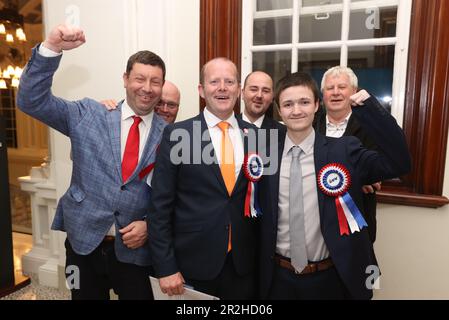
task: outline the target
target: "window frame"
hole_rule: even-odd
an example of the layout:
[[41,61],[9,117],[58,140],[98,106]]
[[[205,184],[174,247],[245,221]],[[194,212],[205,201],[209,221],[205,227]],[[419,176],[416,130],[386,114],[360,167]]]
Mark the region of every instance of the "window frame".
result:
[[[311,6],[300,9],[302,4],[302,0],[292,0],[293,8],[287,9],[264,11],[256,11],[257,0],[243,1],[242,14],[246,18],[242,20],[242,79],[252,71],[252,53],[257,52],[284,51],[291,51],[291,72],[298,72],[299,50],[332,48],[340,50],[340,65],[347,66],[349,49],[364,46],[376,46],[395,45],[395,51],[392,90],[392,102],[391,113],[397,120],[399,124],[403,123],[406,80],[406,71],[408,54],[409,34],[411,15],[411,0],[354,1],[342,0],[342,4],[333,4],[322,6]],[[367,39],[349,39],[350,15],[354,10],[363,10],[367,8],[381,8],[397,7],[397,37],[387,37]],[[300,42],[299,31],[299,25],[301,17],[313,14],[334,13],[342,13],[342,29],[340,41]],[[262,45],[253,45],[253,20],[277,17],[292,17],[292,42],[288,44]]]
[[[449,117],[449,30],[446,26],[449,16],[449,1],[439,0],[430,1],[424,0],[413,0],[411,11],[410,32],[408,49],[408,62],[406,66],[404,98],[403,127],[413,161],[411,173],[401,179],[384,183],[382,191],[378,193],[378,201],[385,203],[436,208],[448,204],[449,199],[442,195],[445,171]],[[243,44],[239,42],[242,37],[242,5],[248,0],[201,0],[201,64],[214,57],[223,56],[230,58],[240,67]],[[239,112],[239,106],[236,106],[235,112]],[[226,31],[220,34],[220,28]],[[248,69],[241,73],[246,74]]]

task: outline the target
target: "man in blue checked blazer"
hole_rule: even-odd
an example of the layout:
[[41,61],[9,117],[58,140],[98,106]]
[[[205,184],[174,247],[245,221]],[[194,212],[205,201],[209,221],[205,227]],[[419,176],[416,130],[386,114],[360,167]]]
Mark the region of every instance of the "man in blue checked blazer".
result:
[[80,271],[80,287],[72,289],[72,299],[108,299],[110,287],[114,289],[120,299],[152,299],[151,287],[148,279],[151,263],[148,245],[146,217],[151,198],[151,187],[147,182],[151,177],[157,149],[165,122],[152,111],[160,99],[165,76],[165,64],[160,57],[150,51],[140,51],[129,58],[126,71],[123,76],[126,98],[115,111],[108,111],[97,102],[88,98],[72,102],[53,96],[51,89],[53,76],[59,65],[63,51],[77,48],[85,42],[83,30],[68,26],[58,26],[51,31],[45,42],[33,49],[32,56],[22,76],[17,98],[17,105],[23,111],[62,133],[70,138],[72,146],[73,172],[70,187],[59,201],[52,229],[66,232],[66,264],[78,267]]

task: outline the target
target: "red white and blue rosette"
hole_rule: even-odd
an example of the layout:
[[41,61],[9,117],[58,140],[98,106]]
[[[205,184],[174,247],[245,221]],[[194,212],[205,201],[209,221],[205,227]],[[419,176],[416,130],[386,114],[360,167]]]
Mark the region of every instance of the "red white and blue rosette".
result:
[[252,218],[258,217],[262,215],[262,212],[259,205],[258,196],[258,182],[261,178],[263,174],[263,159],[257,154],[253,153],[245,156],[243,167],[245,177],[249,180],[246,194],[245,198],[244,215],[245,217]]
[[340,235],[349,235],[349,229],[351,233],[358,232],[368,226],[360,211],[353,200],[348,191],[351,183],[351,179],[349,171],[343,165],[336,163],[332,163],[323,167],[318,174],[318,183],[319,187],[324,194],[335,198],[335,202],[340,230]]

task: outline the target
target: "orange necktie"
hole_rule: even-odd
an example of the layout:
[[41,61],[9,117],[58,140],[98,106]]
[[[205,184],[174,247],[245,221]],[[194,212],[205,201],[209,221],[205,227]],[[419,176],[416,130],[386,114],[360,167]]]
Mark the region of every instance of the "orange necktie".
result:
[[[229,136],[229,123],[222,121],[218,125],[222,132],[221,149],[221,162],[220,169],[229,195],[231,195],[235,184],[235,174],[234,153],[233,146],[231,140]],[[229,231],[228,252],[231,251],[231,224],[229,227]]]

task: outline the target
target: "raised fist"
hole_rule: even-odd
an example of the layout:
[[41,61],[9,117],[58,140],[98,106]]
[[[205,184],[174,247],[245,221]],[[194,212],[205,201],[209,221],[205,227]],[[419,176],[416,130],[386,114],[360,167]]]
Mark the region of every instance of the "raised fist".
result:
[[51,30],[47,38],[43,44],[46,48],[59,53],[65,50],[70,50],[78,47],[82,45],[86,41],[85,36],[83,32],[80,28],[68,25],[59,25]]
[[370,96],[370,94],[365,90],[360,90],[360,91],[350,97],[350,101],[352,106],[363,105],[365,100],[367,100]]

